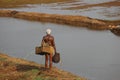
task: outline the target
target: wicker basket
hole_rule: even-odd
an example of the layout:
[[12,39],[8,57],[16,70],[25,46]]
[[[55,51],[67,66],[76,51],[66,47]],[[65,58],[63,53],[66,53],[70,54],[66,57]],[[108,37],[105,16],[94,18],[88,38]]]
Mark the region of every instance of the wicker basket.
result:
[[42,47],[35,47],[35,54],[43,55],[43,53],[53,54],[54,52],[54,48],[51,46],[44,46]]

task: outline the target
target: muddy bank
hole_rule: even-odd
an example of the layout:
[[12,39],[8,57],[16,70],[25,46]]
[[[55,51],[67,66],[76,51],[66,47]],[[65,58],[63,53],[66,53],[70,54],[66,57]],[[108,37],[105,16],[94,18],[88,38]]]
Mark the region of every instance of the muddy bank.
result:
[[53,3],[62,2],[71,1],[69,0],[0,0],[0,8],[8,8],[19,7],[23,7],[28,6],[25,4],[46,4]]
[[23,19],[36,21],[49,22],[63,24],[69,25],[73,25],[79,27],[86,27],[90,29],[96,29],[103,30],[108,29],[108,25],[116,25],[120,23],[120,20],[116,21],[110,21],[95,19],[87,17],[81,16],[66,15],[52,14],[41,13],[31,12],[14,11],[12,10],[0,10],[0,17],[10,17]]
[[116,6],[120,6],[120,1],[110,1],[112,2],[107,2],[95,4],[88,4],[81,6],[82,5],[78,6],[66,8],[62,8],[65,9],[73,10],[78,9],[83,9],[93,7],[107,7]]
[[57,80],[55,79],[60,80],[87,80],[87,79],[77,76],[69,72],[58,69],[55,67],[50,71],[48,68],[46,71],[43,65],[40,65],[34,62],[28,61],[18,58],[14,58],[0,53],[0,79],[3,80]]

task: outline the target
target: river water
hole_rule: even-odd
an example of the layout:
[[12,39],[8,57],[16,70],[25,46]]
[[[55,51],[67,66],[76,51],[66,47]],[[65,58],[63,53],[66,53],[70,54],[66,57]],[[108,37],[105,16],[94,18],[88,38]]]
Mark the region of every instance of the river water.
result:
[[44,64],[44,58],[41,56],[36,55],[34,54],[35,50],[35,46],[39,46],[42,38],[45,34],[45,30],[48,28],[51,28],[52,30],[52,34],[55,38],[57,50],[61,55],[62,65],[58,64],[53,64],[59,68],[69,71],[73,73],[87,78],[91,80],[119,80],[120,72],[120,37],[116,36],[109,31],[96,31],[90,30],[83,28],[77,28],[73,26],[61,25],[49,23],[34,22],[17,19],[9,18],[0,18],[0,51],[7,54],[11,56],[22,58],[29,60],[34,61],[40,64]]
[[[89,30],[85,28],[80,28],[73,26],[61,25],[56,24],[39,22],[29,21],[18,19],[8,18],[4,18],[0,17],[0,52],[6,53],[7,54],[11,56],[25,59],[36,62],[40,64],[44,64],[44,57],[36,55],[35,54],[35,46],[39,46],[42,38],[45,34],[45,30],[48,28],[52,28],[52,34],[55,38],[55,39],[57,50],[61,55],[62,64],[54,64],[56,67],[69,71],[73,73],[87,78],[90,80],[120,80],[120,51],[120,37],[115,35],[109,31],[105,30],[106,31],[101,31]],[[21,8],[10,8],[10,10],[14,10],[36,12],[41,12],[55,14],[79,15],[82,15],[90,17],[95,18],[101,19],[116,20],[120,19],[120,17],[118,16],[120,8],[115,6],[109,8],[105,7],[94,7],[85,9],[71,10],[62,10],[62,8],[67,8],[73,6],[79,5],[83,5],[97,3],[113,1],[116,1],[114,0],[94,0],[92,3],[91,0],[75,0],[75,2],[59,3],[46,4],[36,5],[28,5],[31,7]],[[108,16],[105,15],[110,15]],[[111,17],[109,16],[112,15]]]

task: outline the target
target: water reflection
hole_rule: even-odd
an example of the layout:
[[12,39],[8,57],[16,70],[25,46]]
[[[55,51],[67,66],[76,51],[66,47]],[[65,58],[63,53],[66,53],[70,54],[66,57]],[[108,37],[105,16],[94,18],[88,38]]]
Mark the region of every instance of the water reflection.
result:
[[[79,75],[82,76],[86,77],[91,80],[119,80],[120,72],[120,57],[119,59],[120,53],[120,37],[115,36],[109,31],[97,31],[87,30],[83,28],[77,28],[64,25],[59,25],[55,24],[47,23],[34,22],[16,19],[10,18],[0,18],[0,51],[1,51],[8,54],[9,55],[16,57],[24,58],[28,60],[34,61],[41,64],[41,63],[44,64],[44,58],[43,58],[40,56],[34,54],[34,50],[35,46],[39,45],[42,38],[45,33],[45,31],[47,28],[51,28],[53,30],[52,33],[54,35],[56,43],[57,49],[57,51],[61,53],[62,65],[63,66],[59,66],[59,64],[55,65],[56,66],[63,69]],[[29,56],[26,55],[30,54],[29,55]]]

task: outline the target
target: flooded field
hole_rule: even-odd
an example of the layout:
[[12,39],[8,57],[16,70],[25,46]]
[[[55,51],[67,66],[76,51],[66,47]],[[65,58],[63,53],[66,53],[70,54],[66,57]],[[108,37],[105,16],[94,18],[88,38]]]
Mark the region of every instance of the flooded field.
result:
[[32,5],[28,4],[30,5],[26,5],[30,7],[22,8],[10,8],[10,10],[17,10],[22,11],[37,12],[47,13],[54,14],[59,14],[74,15],[80,15],[87,16],[93,18],[109,20],[119,20],[120,18],[120,5],[119,7],[120,1],[118,0],[92,0],[94,1],[88,0],[76,0],[72,1],[67,1],[63,3],[63,2],[54,3],[48,4]]

